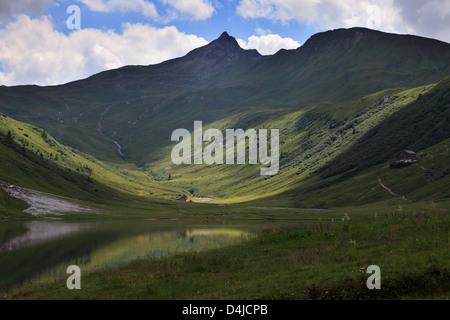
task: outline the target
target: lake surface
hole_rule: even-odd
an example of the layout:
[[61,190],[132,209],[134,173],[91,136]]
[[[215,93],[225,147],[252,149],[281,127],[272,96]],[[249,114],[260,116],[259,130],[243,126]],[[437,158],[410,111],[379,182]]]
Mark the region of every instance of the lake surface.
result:
[[172,221],[162,220],[123,220],[92,222],[66,222],[62,220],[45,219],[28,221],[2,221],[0,227],[0,292],[7,292],[13,289],[22,287],[31,281],[61,279],[63,284],[70,275],[66,273],[67,267],[71,265],[79,265],[81,273],[92,270],[118,266],[139,258],[160,258],[169,256],[180,252],[199,251],[226,246],[239,242],[244,238],[254,235],[273,223],[249,221],[212,221],[176,220]]

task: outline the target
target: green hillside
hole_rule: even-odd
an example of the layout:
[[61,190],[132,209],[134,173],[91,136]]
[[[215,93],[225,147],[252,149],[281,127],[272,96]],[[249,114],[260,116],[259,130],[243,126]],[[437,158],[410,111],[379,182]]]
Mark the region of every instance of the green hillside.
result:
[[403,149],[416,150],[424,149],[450,137],[450,108],[450,77],[447,77],[431,90],[425,94],[418,96],[417,100],[412,103],[406,108],[400,110],[371,130],[364,138],[359,140],[348,152],[329,165],[322,174],[322,178],[346,171],[357,172],[363,168],[371,166],[387,160]]
[[[212,123],[209,127],[222,129],[230,128],[280,128],[280,169],[276,176],[261,176],[259,172],[261,165],[187,165],[175,166],[170,162],[171,145],[161,152],[167,156],[160,161],[149,164],[148,168],[168,184],[185,189],[195,195],[215,198],[219,202],[244,201],[278,195],[302,185],[307,186],[312,177],[318,180],[319,185],[326,185],[335,180],[343,181],[362,170],[393,159],[399,151],[412,147],[416,150],[422,150],[450,137],[446,120],[448,109],[440,102],[449,101],[447,93],[450,88],[447,78],[437,85],[431,85],[410,89],[390,89],[342,103],[317,104],[305,109],[276,111],[270,110],[262,110],[258,112],[239,113],[233,116]],[[380,143],[381,138],[374,138],[374,131],[386,132],[385,139],[391,141]],[[421,120],[421,112],[416,112],[416,108],[420,108],[422,113],[434,112],[435,118],[425,117]],[[410,132],[411,121],[421,129]],[[409,141],[417,141],[422,141],[422,145],[411,145]],[[421,124],[435,121],[433,126]],[[385,126],[391,127],[383,131],[378,129]],[[325,176],[329,172],[337,172],[333,175]],[[193,131],[192,124],[188,129]],[[424,134],[427,138],[421,139]],[[333,176],[333,179],[324,179]]]
[[[158,185],[151,176],[131,165],[117,164],[102,162],[88,155],[60,143],[44,130],[28,124],[20,122],[1,114],[0,119],[0,158],[1,162],[0,181],[11,184],[39,191],[84,201],[90,205],[97,205],[120,206],[129,202],[147,198],[160,199],[166,198],[174,200],[177,194],[177,190]],[[10,197],[4,190],[0,188],[0,216],[15,215],[23,215],[22,210],[26,209],[28,205],[19,200]],[[156,204],[148,201],[149,210]]]
[[[225,32],[218,39],[181,57],[152,66],[131,66],[105,71],[82,80],[50,87],[28,86],[0,87],[0,222],[1,266],[2,299],[308,299],[449,299],[448,243],[450,191],[450,44],[430,39],[354,28],[333,30],[314,35],[297,50],[282,50],[270,57],[240,48],[236,40]],[[275,175],[261,175],[261,153],[256,164],[250,164],[250,139],[246,139],[244,164],[227,164],[227,129],[279,131],[279,165]],[[202,121],[202,130],[217,129],[215,138],[224,152],[224,163],[174,164],[171,151],[180,142],[170,139],[174,129],[187,129],[191,139],[190,153],[198,143],[193,122]],[[70,260],[83,268],[83,290],[68,290],[66,279],[56,280]],[[382,267],[383,290],[367,290],[369,265]],[[419,158],[410,162],[396,161],[398,153],[412,149]],[[231,236],[239,243],[209,247],[206,243]],[[203,149],[213,146],[212,139],[199,139]],[[61,200],[65,210],[49,210]],[[41,228],[40,223],[70,224]],[[267,150],[278,143],[269,136]],[[214,149],[214,156],[219,157],[221,149]]]
[[310,110],[328,103],[341,103],[394,88],[412,88],[438,82],[450,73],[450,45],[439,41],[413,36],[389,34],[362,28],[335,30],[314,35],[303,45],[296,50],[283,50],[272,56],[260,56],[255,50],[242,50],[234,38],[225,33],[216,40],[205,46],[194,50],[183,57],[150,66],[129,66],[96,74],[86,79],[58,86],[46,87],[30,86],[0,87],[0,111],[18,120],[44,128],[60,141],[102,160],[124,160],[139,165],[160,160],[165,156],[162,152],[170,143],[170,134],[174,129],[190,127],[194,120],[201,120],[207,125],[239,114],[268,112],[283,113],[288,111]]
[[324,179],[316,175],[311,176],[301,182],[294,192],[289,192],[283,196],[292,198],[298,207],[320,207],[324,208],[343,207],[354,205],[361,205],[369,203],[384,202],[391,205],[408,205],[412,203],[420,203],[424,202],[448,206],[450,199],[450,191],[447,187],[450,182],[449,172],[450,168],[450,154],[449,150],[450,138],[429,148],[417,150],[426,156],[416,163],[397,168],[390,165],[396,160],[394,155],[391,160],[369,168],[362,170],[356,175],[349,178],[342,174]]
[[[412,149],[419,152],[438,145],[449,138],[450,45],[439,41],[413,36],[391,34],[360,28],[334,30],[314,35],[298,50],[282,50],[273,56],[261,56],[254,50],[242,50],[234,38],[224,32],[218,39],[179,58],[149,66],[130,66],[102,72],[83,80],[53,87],[21,86],[0,88],[1,133],[4,162],[0,180],[34,189],[101,203],[106,199],[133,196],[145,198],[174,200],[182,194],[193,200],[199,197],[212,198],[212,203],[234,203],[267,199],[287,205],[315,207],[345,206],[388,199],[385,189],[362,195],[358,193],[380,180],[384,167],[403,149]],[[280,169],[275,176],[261,176],[260,165],[173,165],[170,155],[175,143],[169,138],[175,129],[185,128],[193,132],[193,123],[198,120],[203,121],[203,129],[216,128],[222,131],[233,128],[280,129]],[[405,194],[417,192],[417,199],[438,199],[448,197],[436,188],[422,185],[413,173],[416,182],[408,188],[399,188]],[[444,162],[430,165],[436,171],[447,172]],[[436,178],[430,185],[440,185],[443,178]],[[27,175],[29,165],[36,174]],[[400,168],[396,172],[406,172],[412,168]],[[331,191],[336,186],[344,193]],[[100,197],[95,190],[105,190]]]

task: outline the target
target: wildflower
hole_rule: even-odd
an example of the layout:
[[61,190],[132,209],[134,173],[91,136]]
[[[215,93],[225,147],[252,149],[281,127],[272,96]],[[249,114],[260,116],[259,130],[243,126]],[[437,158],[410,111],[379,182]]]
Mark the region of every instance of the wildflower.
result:
[[350,216],[349,218],[347,211],[342,219],[342,221],[349,221],[350,220]]

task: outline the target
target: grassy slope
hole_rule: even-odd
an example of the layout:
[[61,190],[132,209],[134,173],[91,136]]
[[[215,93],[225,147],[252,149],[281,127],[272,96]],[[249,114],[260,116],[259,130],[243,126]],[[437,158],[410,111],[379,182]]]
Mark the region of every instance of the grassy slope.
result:
[[[400,168],[391,168],[389,161],[362,171],[357,175],[351,178],[346,178],[344,174],[321,180],[317,175],[307,179],[298,186],[295,193],[290,192],[286,193],[295,198],[296,205],[310,207],[340,207],[350,205],[361,205],[366,203],[389,200],[404,204],[414,202],[437,202],[450,198],[450,191],[445,186],[450,183],[450,178],[448,174],[450,169],[449,152],[447,147],[450,143],[450,138],[438,144],[425,150],[418,150],[427,156],[416,164]],[[395,195],[390,194],[380,183],[380,179],[383,184],[390,189]]]
[[[36,190],[83,201],[85,205],[93,207],[103,213],[113,214],[115,218],[173,218],[206,219],[218,216],[224,218],[231,218],[242,209],[230,207],[225,211],[223,207],[211,204],[199,204],[174,200],[181,191],[171,186],[156,182],[148,172],[138,169],[132,164],[101,162],[90,156],[63,145],[39,128],[15,120],[11,118],[0,115],[0,181]],[[11,197],[1,189],[0,194],[0,218],[32,218],[22,211],[29,206],[21,201]],[[65,219],[93,219],[112,218],[112,216],[85,214],[65,214]],[[241,211],[255,217],[267,218],[266,214],[250,208]],[[277,213],[281,216],[289,216],[293,210],[287,210]],[[11,131],[12,141],[7,141],[8,131]]]
[[407,107],[395,113],[368,132],[368,134],[354,144],[347,152],[342,154],[321,171],[321,177],[328,177],[338,173],[348,171],[355,173],[367,167],[386,161],[404,149],[415,150],[424,149],[450,137],[450,128],[448,124],[450,120],[450,76],[440,82],[433,88],[425,94],[421,95]]
[[[273,104],[268,97],[262,105],[259,100],[266,95],[245,81],[234,84],[233,79],[226,79],[224,87],[186,88],[174,94],[170,88],[148,92],[149,96],[136,97],[141,90],[136,79],[149,78],[152,84],[166,66],[172,66],[170,77],[174,90],[183,87],[183,81],[176,79],[173,67],[189,61],[183,58],[146,69],[131,67],[103,73],[86,80],[54,88],[41,88],[26,86],[2,89],[6,99],[1,104],[7,106],[14,101],[20,105],[14,112],[24,117],[32,117],[28,106],[33,105],[32,92],[38,92],[39,107],[57,124],[53,129],[56,133],[72,137],[101,152],[102,145],[109,144],[108,150],[116,148],[111,141],[117,138],[126,157],[130,155],[148,163],[141,168],[120,161],[116,164],[99,161],[74,149],[66,147],[38,128],[18,122],[6,117],[0,117],[3,137],[10,130],[17,145],[70,172],[79,171],[76,179],[96,181],[129,194],[155,198],[172,198],[178,193],[212,197],[228,203],[248,201],[282,195],[290,190],[303,191],[310,195],[319,187],[342,181],[364,169],[385,161],[403,148],[424,149],[448,137],[448,107],[450,82],[449,77],[438,84],[408,89],[401,88],[387,89],[339,103],[318,102],[307,105],[294,97],[298,90],[290,87],[289,103]],[[192,131],[193,120],[204,120],[204,128],[277,128],[281,131],[280,172],[274,177],[259,176],[259,165],[209,166],[205,165],[173,166],[169,155],[174,143],[168,145],[171,130],[189,122],[186,128]],[[396,58],[380,69],[390,69],[389,79],[394,81],[399,70],[411,70],[412,66],[419,65],[413,75],[425,74],[435,68],[436,48],[445,48],[446,44],[419,38],[400,37],[362,30],[368,34],[360,38],[356,30],[342,30],[336,33],[325,33],[313,37],[303,49],[295,52],[281,52],[277,55],[262,59],[261,66],[282,64],[279,69],[297,74],[295,82],[298,86],[302,68],[310,68],[313,75],[329,64],[332,54],[351,49],[350,58],[358,60],[358,66],[365,60],[373,61],[372,45],[365,43],[370,40],[382,41],[377,45],[384,50],[393,46],[396,52],[403,48],[412,49],[401,59]],[[113,95],[121,98],[111,105],[107,104],[109,90],[116,85],[118,80],[122,86]],[[97,79],[104,79],[108,85],[96,93],[89,91],[98,84]],[[93,107],[81,112],[74,106],[90,100]],[[54,91],[66,94],[66,105],[53,96]],[[415,76],[397,83],[422,82],[429,78],[417,80]],[[338,68],[349,58],[345,56],[331,64]],[[417,57],[415,52],[426,43],[433,43]],[[124,84],[123,80],[133,75],[137,76],[134,82]],[[66,125],[69,118],[77,123],[78,128]],[[194,106],[188,114],[181,112],[183,107]],[[80,89],[86,89],[86,96],[77,98]],[[122,125],[126,119],[138,121],[134,124]],[[360,198],[359,202],[372,200],[368,196]],[[365,84],[373,89],[378,86],[371,82]],[[323,200],[322,206],[337,202]],[[310,204],[319,204],[316,198],[311,198]],[[316,55],[313,48],[322,48]],[[338,100],[346,99],[346,92]],[[298,203],[307,204],[300,197]],[[314,176],[318,171],[322,179]],[[376,64],[366,67],[372,70]],[[399,43],[392,44],[394,37]],[[328,39],[332,34],[338,38]],[[127,113],[125,120],[123,114],[125,109]]]
[[[375,128],[400,112],[410,113],[409,109],[415,107],[414,103],[421,95],[424,101],[428,101],[427,91],[435,96],[434,85],[430,85],[411,89],[395,89],[385,90],[368,96],[357,98],[345,103],[333,104],[319,104],[297,110],[262,110],[245,112],[205,125],[203,129],[218,128],[223,131],[227,128],[275,128],[280,129],[280,169],[277,175],[270,177],[259,175],[260,165],[196,165],[174,166],[169,158],[171,147],[165,148],[161,154],[167,155],[162,160],[149,165],[148,170],[165,184],[181,188],[187,192],[192,191],[194,196],[203,196],[217,198],[219,202],[241,202],[279,195],[290,190],[306,189],[310,187],[315,190],[315,184],[329,185],[334,179],[320,179],[314,174],[331,163],[336,167],[341,166],[340,159],[348,155],[355,144],[359,146],[358,152],[364,154],[366,146],[360,142],[370,138],[371,133]],[[434,129],[445,129],[447,125],[441,122]],[[450,88],[444,81],[439,87]],[[387,160],[375,158],[377,164]],[[427,105],[432,109],[436,102]],[[395,156],[396,149],[390,156]],[[192,132],[192,128],[186,128]],[[398,141],[399,147],[402,141]]]
[[[0,218],[11,217],[21,217],[28,218],[31,216],[23,211],[28,208],[28,205],[22,201],[15,198],[11,197],[2,189],[0,189]],[[8,238],[8,236],[4,234],[6,230],[1,230],[1,234]]]
[[[126,208],[128,203],[143,202],[135,207],[146,206],[148,210],[152,211],[152,207],[158,207],[159,201],[146,200],[146,198],[155,198],[162,199],[166,198],[175,199],[178,190],[158,185],[147,174],[131,165],[123,165],[101,162],[92,157],[61,144],[41,129],[15,120],[11,118],[0,115],[0,158],[2,165],[0,172],[0,180],[9,183],[36,190],[85,201],[93,205],[109,205],[110,209]],[[12,214],[16,216],[25,214],[20,212],[28,206],[17,199],[12,199],[1,189],[0,194],[0,215],[4,217]],[[12,134],[8,140],[8,132]]]
[[[375,170],[370,170],[349,181],[345,173],[321,179],[315,173],[334,160],[338,163],[357,145],[359,153],[364,153],[367,147],[361,142],[371,138],[373,130],[393,117],[399,118],[400,113],[411,114],[409,110],[425,105],[439,117],[440,115],[433,106],[440,105],[439,101],[447,101],[448,78],[437,85],[431,85],[410,89],[389,89],[344,103],[334,104],[327,103],[314,105],[307,109],[274,111],[270,109],[240,113],[204,126],[204,131],[208,128],[280,128],[280,173],[272,177],[260,176],[260,165],[206,165],[174,166],[170,158],[171,147],[164,148],[165,157],[160,161],[149,164],[141,170],[130,164],[101,162],[76,150],[62,145],[41,129],[1,116],[0,128],[4,138],[10,130],[15,141],[30,154],[42,155],[41,159],[74,174],[90,197],[92,193],[91,180],[132,195],[155,198],[174,198],[177,193],[211,197],[227,203],[252,201],[269,197],[278,204],[290,199],[286,204],[290,206],[315,207],[345,206],[351,203],[360,204],[386,199],[389,195],[376,183],[380,177],[387,177],[386,184],[391,185],[391,180],[413,181],[412,187],[399,189],[406,195],[425,186],[419,181],[424,181],[423,175],[431,174],[416,166],[409,169],[416,180],[406,179],[402,176],[389,176],[394,170],[386,170],[387,163]],[[4,170],[5,181],[24,186],[23,182],[27,179],[22,166],[17,166],[9,170]],[[447,169],[445,160],[432,164],[436,182]],[[416,199],[430,198],[437,190],[442,181],[432,183],[436,188],[426,186],[422,197],[419,193]],[[60,188],[52,184],[44,190],[39,188],[39,178],[28,187],[61,194]],[[81,198],[78,191],[70,190],[63,195]],[[434,126],[445,131],[446,123]],[[404,173],[407,168],[394,171]],[[396,122],[400,129],[403,121]],[[408,123],[408,117],[400,117]],[[12,166],[17,161],[9,161]],[[441,197],[436,193],[435,198]]]
[[237,46],[227,42],[222,46],[208,46],[195,50],[184,57],[152,66],[131,66],[103,72],[86,79],[61,86],[49,87],[25,86],[0,88],[0,110],[22,121],[46,128],[58,140],[103,160],[120,160],[120,155],[115,151],[114,139],[121,144],[127,160],[139,165],[160,159],[162,150],[170,143],[170,133],[177,128],[189,126],[195,120],[202,119],[206,125],[234,115],[270,109],[284,113],[286,108],[294,112],[315,103],[341,102],[395,87],[411,88],[436,82],[449,74],[450,45],[439,41],[417,37],[388,34],[361,28],[353,28],[346,30],[336,30],[315,35],[297,50],[282,51],[274,55],[255,60],[247,57]]

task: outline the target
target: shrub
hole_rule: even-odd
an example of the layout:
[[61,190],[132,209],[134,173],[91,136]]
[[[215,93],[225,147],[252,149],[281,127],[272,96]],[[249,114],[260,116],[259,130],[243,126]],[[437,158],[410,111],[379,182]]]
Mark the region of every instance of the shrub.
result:
[[392,168],[400,168],[408,166],[412,164],[412,162],[401,162],[395,161],[397,162],[392,162],[388,165]]

